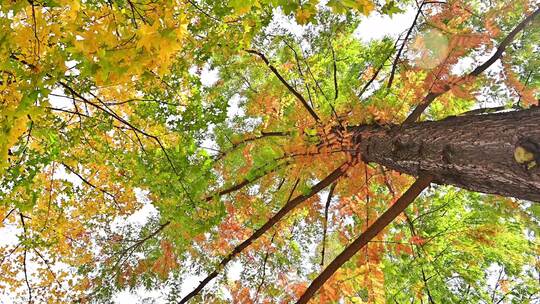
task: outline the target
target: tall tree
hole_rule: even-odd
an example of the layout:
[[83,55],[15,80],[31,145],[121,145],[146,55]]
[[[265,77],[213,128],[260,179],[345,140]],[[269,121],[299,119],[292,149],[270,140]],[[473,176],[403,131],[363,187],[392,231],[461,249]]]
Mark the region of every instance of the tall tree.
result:
[[[396,1],[392,0],[322,1],[249,0],[125,1],[44,0],[0,2],[0,232],[8,238],[0,243],[0,297],[16,303],[102,303],[111,301],[122,291],[161,291],[163,300],[173,303],[416,303],[534,303],[538,300],[540,276],[538,249],[540,186],[540,53],[540,8],[536,0],[492,1]],[[400,36],[363,41],[363,22],[380,15],[388,19],[407,11],[412,20]]]

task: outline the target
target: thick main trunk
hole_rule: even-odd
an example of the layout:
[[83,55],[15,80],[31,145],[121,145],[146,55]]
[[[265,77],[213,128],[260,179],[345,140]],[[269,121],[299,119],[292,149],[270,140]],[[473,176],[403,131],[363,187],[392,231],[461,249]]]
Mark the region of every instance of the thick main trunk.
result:
[[540,202],[540,161],[534,166],[530,161],[528,165],[516,161],[514,154],[517,145],[525,142],[540,147],[540,108],[536,107],[528,110],[484,115],[452,117],[440,121],[415,123],[407,126],[358,127],[355,131],[354,140],[364,161],[377,163],[397,171],[417,176],[424,172],[432,175],[435,183],[453,185],[473,191],[496,194]]

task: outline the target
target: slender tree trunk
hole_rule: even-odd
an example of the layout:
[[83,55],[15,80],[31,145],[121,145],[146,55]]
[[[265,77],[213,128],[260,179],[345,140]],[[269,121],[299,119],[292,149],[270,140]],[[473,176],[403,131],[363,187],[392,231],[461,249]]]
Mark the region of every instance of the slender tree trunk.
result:
[[416,176],[425,173],[433,176],[433,183],[454,185],[466,189],[478,192],[496,194],[540,202],[540,153],[534,152],[537,159],[535,167],[531,162],[527,165],[518,163],[514,156],[516,146],[528,141],[530,147],[540,148],[540,108],[536,107],[526,110],[482,115],[451,117],[440,121],[424,122],[404,126],[354,127],[353,141],[357,144],[363,160],[380,164],[397,171]]

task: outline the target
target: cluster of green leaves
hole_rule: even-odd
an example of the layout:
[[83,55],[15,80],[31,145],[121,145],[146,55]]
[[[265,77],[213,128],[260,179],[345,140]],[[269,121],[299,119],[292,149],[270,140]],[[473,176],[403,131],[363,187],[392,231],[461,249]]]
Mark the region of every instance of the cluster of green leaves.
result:
[[[417,201],[407,211],[412,223],[405,221],[398,226],[399,231],[407,231],[411,223],[416,231],[423,240],[419,245],[408,245],[414,254],[402,252],[398,255],[388,255],[384,262],[385,281],[393,283],[387,285],[387,301],[408,302],[420,293],[425,301],[436,301],[483,303],[499,302],[504,303],[532,303],[539,290],[530,265],[534,265],[537,254],[531,229],[536,230],[532,214],[535,204],[520,205],[513,199],[488,196],[447,187],[437,187]],[[407,234],[412,237],[410,229]],[[409,272],[408,276],[402,275]]]

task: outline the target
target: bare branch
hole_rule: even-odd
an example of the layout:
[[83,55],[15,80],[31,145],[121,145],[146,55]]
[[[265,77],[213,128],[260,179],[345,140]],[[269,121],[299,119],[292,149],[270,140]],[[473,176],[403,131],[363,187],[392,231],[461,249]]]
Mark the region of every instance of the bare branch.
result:
[[[254,303],[257,303],[258,297],[261,289],[265,282],[266,276],[266,267],[269,256],[269,250],[267,250],[264,257],[263,262],[262,268],[261,281],[258,285],[256,290]],[[270,241],[270,244],[271,246],[273,242],[277,231],[272,235],[272,237]]]
[[[311,95],[310,89],[305,79],[305,77],[300,64],[300,58],[297,51],[284,39],[283,40],[283,41],[288,48],[293,52],[297,66],[298,71],[304,85],[308,94],[308,98],[310,102],[311,107],[313,107],[313,101]],[[307,62],[305,62],[305,63],[307,67]]]
[[4,255],[0,261],[0,266],[11,257],[11,255],[21,247],[22,243],[20,242],[15,246],[6,254],[4,254]]
[[[338,98],[339,94],[337,76],[337,69],[336,58],[334,50],[332,46],[330,46],[333,60],[333,71],[334,89],[335,91],[334,100],[335,102]],[[344,129],[344,126],[342,125],[338,115],[332,102],[329,102],[330,107],[334,116],[335,116],[336,120],[339,124],[342,129]]]
[[27,264],[27,251],[28,250],[24,249],[23,266],[24,276],[26,284],[28,291],[29,296],[28,303],[33,303],[32,294],[32,289],[30,285],[28,277]]
[[168,221],[158,226],[158,228],[144,238],[138,240],[133,244],[127,248],[121,251],[119,257],[115,263],[112,269],[117,269],[117,267],[123,263],[124,257],[127,257],[124,259],[128,259],[130,255],[147,241],[152,238],[153,238],[163,231],[163,230],[172,222]]
[[338,100],[337,99],[339,95],[338,87],[337,74],[337,68],[335,52],[333,48],[334,47],[331,47],[331,51],[333,60],[333,73],[334,87],[335,93],[334,100]]
[[[25,281],[28,291],[29,296],[28,297],[28,302],[29,304],[33,303],[32,293],[32,289],[30,285],[28,277],[27,264],[27,249],[25,244],[24,247],[23,258],[22,262],[23,264],[23,269]],[[21,213],[19,213],[20,218],[23,229],[24,237],[25,241],[27,238],[27,232],[26,225],[24,220],[25,216]]]
[[13,208],[6,214],[8,215],[5,215],[2,221],[2,225],[3,224],[5,220],[9,218],[9,217],[15,210],[15,208]]

